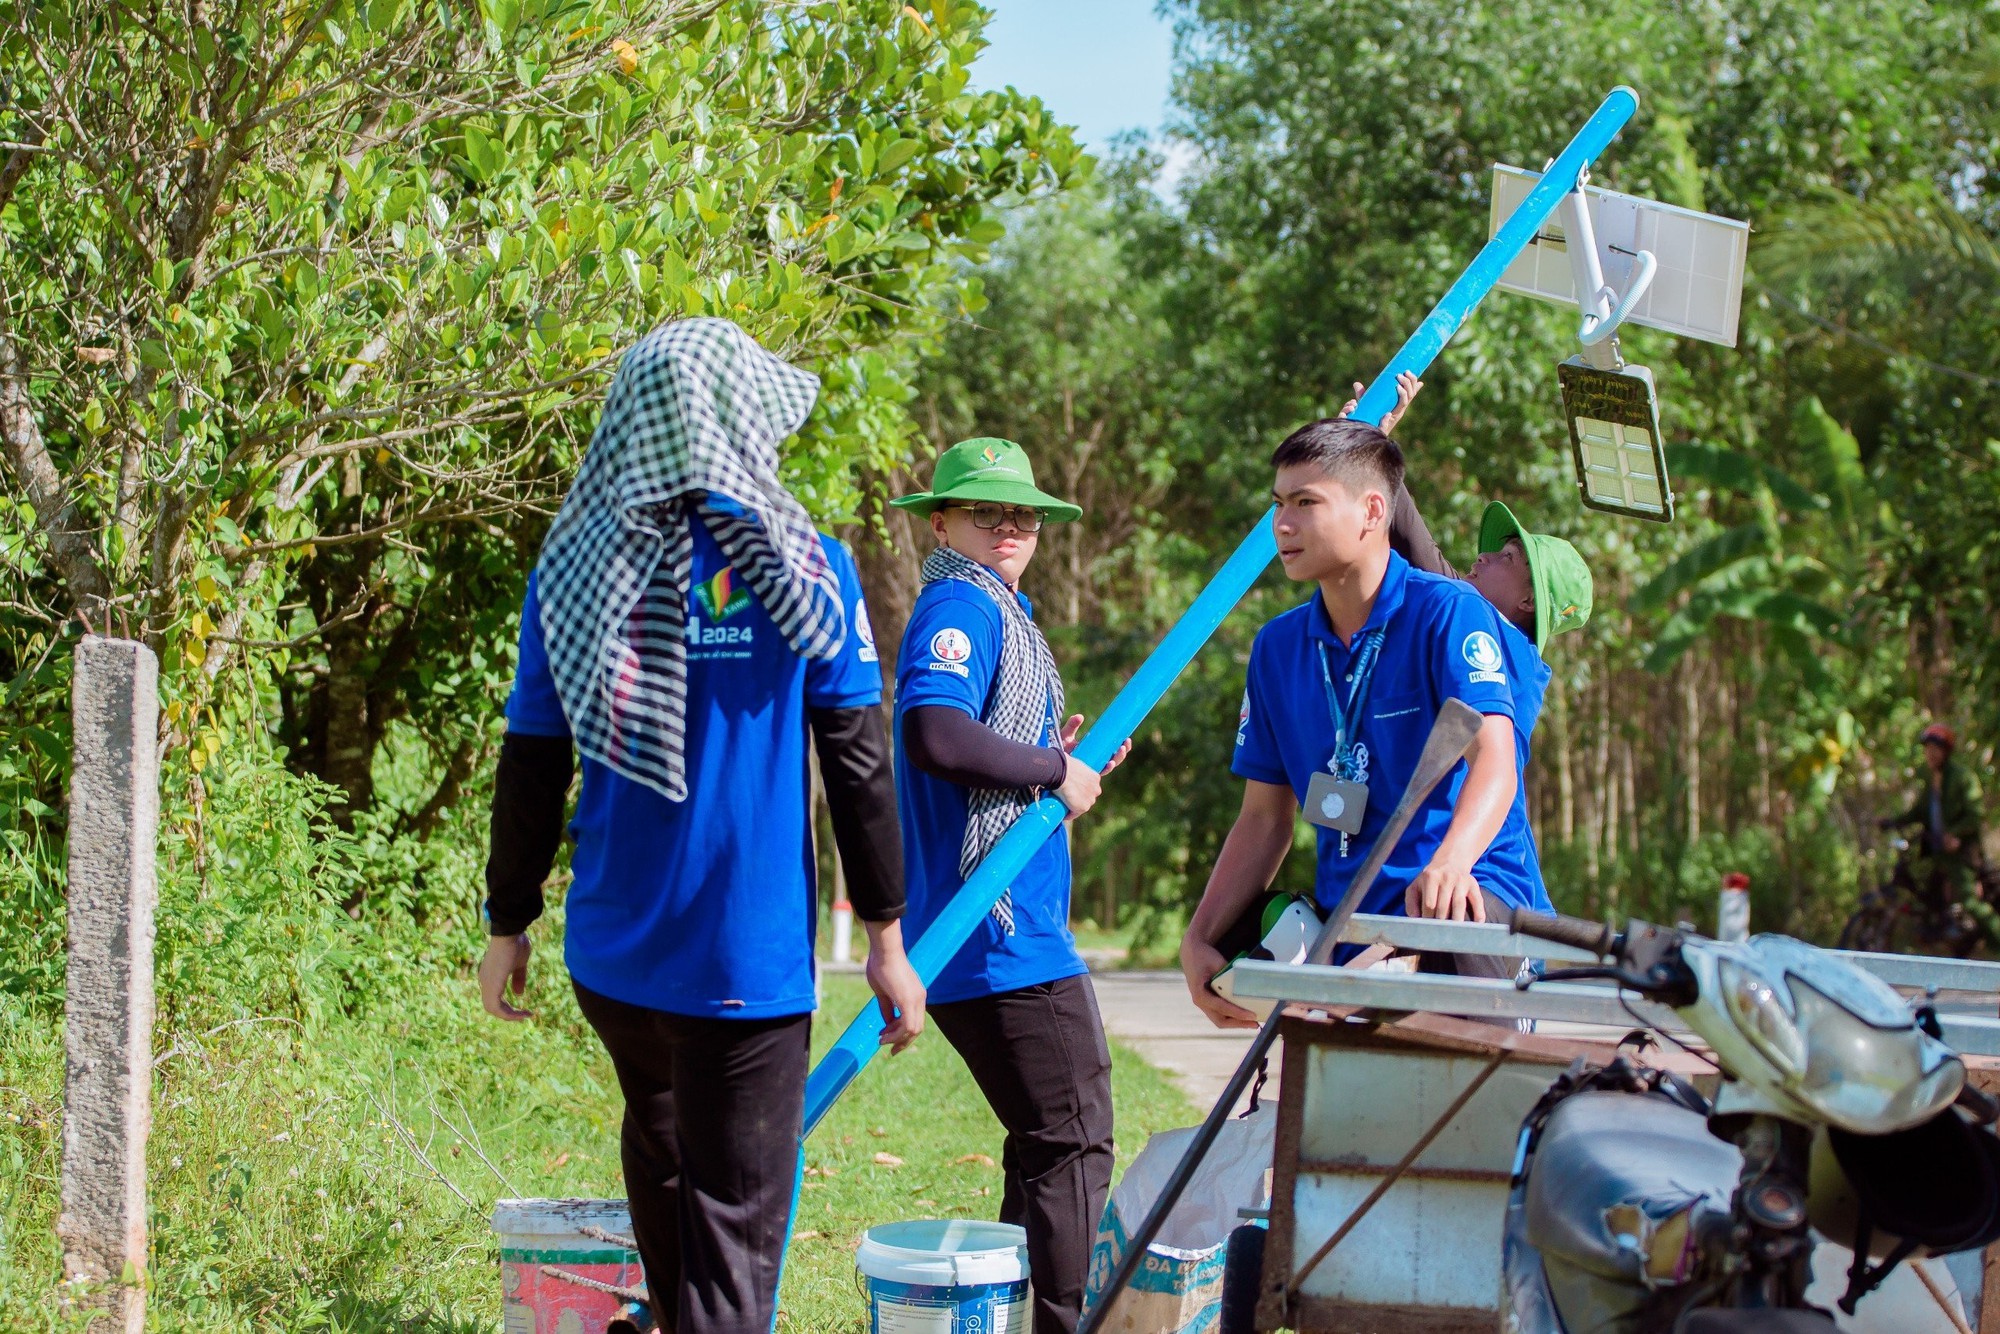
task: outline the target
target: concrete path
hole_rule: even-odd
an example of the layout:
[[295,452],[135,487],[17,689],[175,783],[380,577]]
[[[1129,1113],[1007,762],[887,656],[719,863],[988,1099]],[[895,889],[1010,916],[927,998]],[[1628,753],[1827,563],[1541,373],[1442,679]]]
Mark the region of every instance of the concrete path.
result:
[[[1151,1063],[1166,1071],[1204,1115],[1220,1096],[1254,1035],[1254,1030],[1217,1030],[1190,1000],[1183,977],[1178,971],[1131,970],[1092,973],[1092,979],[1106,1030]],[[1275,1099],[1279,1067],[1277,1052],[1273,1052],[1266,1095]]]
[[[1221,1094],[1255,1034],[1253,1030],[1217,1030],[1190,1000],[1181,972],[1165,970],[1122,970],[1115,967],[1123,952],[1103,952],[1104,957],[1091,957],[1095,951],[1085,951],[1106,1031],[1168,1074],[1204,1116]],[[860,973],[862,964],[819,961],[821,973]],[[1266,1096],[1276,1099],[1280,1061],[1277,1051],[1272,1052]],[[1247,1096],[1239,1100],[1238,1110],[1247,1105]]]

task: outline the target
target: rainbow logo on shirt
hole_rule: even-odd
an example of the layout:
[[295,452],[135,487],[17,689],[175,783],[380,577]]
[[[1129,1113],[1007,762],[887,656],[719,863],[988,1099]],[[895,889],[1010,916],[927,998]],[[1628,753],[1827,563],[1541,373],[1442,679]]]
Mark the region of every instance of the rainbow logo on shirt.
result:
[[696,600],[710,619],[718,622],[729,618],[749,605],[750,595],[748,589],[737,585],[731,567],[724,567],[711,578],[697,586],[695,590]]

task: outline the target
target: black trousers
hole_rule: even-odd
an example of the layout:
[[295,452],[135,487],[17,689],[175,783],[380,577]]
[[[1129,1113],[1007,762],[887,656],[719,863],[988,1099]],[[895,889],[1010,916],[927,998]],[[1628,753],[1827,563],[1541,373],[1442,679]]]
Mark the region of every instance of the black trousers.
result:
[[983,998],[930,1005],[928,1013],[963,1059],[1006,1133],[1003,1150],[1004,1190],[999,1219],[1026,1228],[1034,1299],[1033,1334],[1072,1334],[1079,1321],[1095,1230],[1109,1193],[1113,1162],[1110,1055],[1090,980],[1082,975]]
[[634,1232],[656,1321],[671,1334],[770,1334],[799,1167],[805,1081],[809,1059],[810,1014],[769,1020],[720,1020],[664,1013],[615,1000],[574,984],[579,1006],[610,1054],[626,1102],[620,1149]]

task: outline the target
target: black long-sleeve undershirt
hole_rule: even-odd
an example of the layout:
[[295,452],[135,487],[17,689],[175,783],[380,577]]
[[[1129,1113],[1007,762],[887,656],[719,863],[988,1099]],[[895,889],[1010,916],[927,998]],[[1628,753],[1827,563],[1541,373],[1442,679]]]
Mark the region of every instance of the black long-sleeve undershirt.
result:
[[1415,568],[1454,579],[1461,577],[1443,555],[1406,486],[1399,482],[1391,505],[1390,524],[1391,547],[1400,554]]
[[900,918],[905,910],[905,882],[900,826],[887,731],[880,708],[809,709],[822,782],[825,787],[838,855],[845,874],[848,900],[863,922],[886,922]]
[[543,913],[544,903],[542,888],[559,849],[568,788],[575,768],[570,738],[519,734],[509,731],[503,739],[496,777],[490,832],[489,854],[486,869],[488,927],[492,935],[518,935]]
[[1060,748],[1032,746],[1006,738],[987,725],[951,706],[931,705],[908,708],[903,717],[903,743],[907,759],[918,770],[961,786],[987,788],[1056,788],[1067,775],[1067,756]]
[[[884,922],[899,918],[905,910],[904,869],[890,754],[880,710],[872,705],[848,709],[808,709],[850,901],[863,922]],[[519,934],[542,914],[543,886],[558,851],[574,762],[570,739],[509,733],[504,737],[496,781],[486,874],[489,929],[493,935]]]

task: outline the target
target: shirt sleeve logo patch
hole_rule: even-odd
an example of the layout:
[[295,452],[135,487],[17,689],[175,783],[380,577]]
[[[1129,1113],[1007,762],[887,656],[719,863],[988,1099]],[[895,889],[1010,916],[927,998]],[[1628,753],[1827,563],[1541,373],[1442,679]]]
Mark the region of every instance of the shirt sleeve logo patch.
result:
[[948,627],[938,631],[932,636],[929,646],[931,657],[930,670],[947,671],[963,676],[970,676],[965,664],[971,656],[972,646],[969,637],[959,629]]
[[1251,712],[1249,691],[1246,689],[1243,695],[1239,716],[1239,725],[1237,730],[1235,744],[1239,747],[1247,743],[1247,727]]
[[1506,678],[1503,670],[1504,660],[1500,646],[1493,636],[1483,630],[1471,632],[1462,643],[1462,657],[1473,670],[1469,679],[1475,683],[1504,683]]
[[859,643],[857,657],[859,661],[872,663],[880,660],[870,617],[864,600],[855,603],[854,627]]

